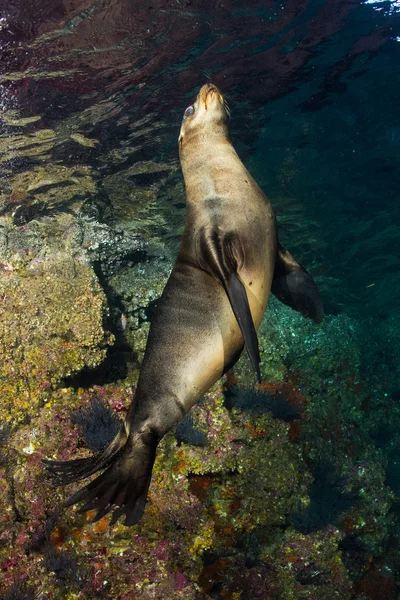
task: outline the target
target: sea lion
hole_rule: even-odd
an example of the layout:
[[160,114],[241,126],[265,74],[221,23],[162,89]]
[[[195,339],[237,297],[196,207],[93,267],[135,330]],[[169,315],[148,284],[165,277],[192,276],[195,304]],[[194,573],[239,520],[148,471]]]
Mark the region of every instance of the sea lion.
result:
[[67,505],[83,501],[84,505],[79,511],[96,510],[95,521],[112,512],[112,525],[124,514],[126,526],[136,524],[143,515],[158,443],[167,432],[178,423],[207,390],[235,363],[245,347],[260,381],[259,354],[256,330],[262,319],[271,289],[281,301],[318,322],[322,317],[323,311],[318,289],[312,278],[279,243],[274,212],[267,198],[244,166],[233,147],[228,133],[227,112],[223,96],[213,84],[206,84],[201,88],[194,104],[185,110],[179,138],[179,153],[187,194],[187,207],[184,231],[177,259],[158,305],[152,321],[134,400],[128,410],[123,429],[104,452],[92,457],[64,462],[46,461],[47,468],[61,485],[85,478],[100,470],[105,471],[68,500]]

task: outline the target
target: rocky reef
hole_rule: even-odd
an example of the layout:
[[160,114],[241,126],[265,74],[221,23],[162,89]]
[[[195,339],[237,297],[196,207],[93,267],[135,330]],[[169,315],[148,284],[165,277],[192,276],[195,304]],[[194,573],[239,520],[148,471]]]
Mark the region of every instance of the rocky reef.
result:
[[[3,345],[3,352],[9,351],[2,398],[0,554],[1,596],[61,598],[176,599],[238,598],[319,599],[330,597],[362,600],[379,598],[373,590],[385,585],[387,599],[395,598],[394,570],[398,564],[391,542],[396,522],[396,491],[387,485],[388,451],[379,441],[393,405],[394,380],[369,382],[362,343],[365,331],[346,316],[328,317],[317,327],[272,300],[261,330],[263,384],[254,388],[246,356],[222,384],[216,385],[175,430],[165,437],[158,451],[148,505],[143,519],[132,529],[119,524],[110,529],[107,518],[91,524],[91,514],[63,508],[62,503],[77,487],[54,488],[44,472],[41,459],[85,456],[122,418],[133,397],[137,371],[133,368],[127,378],[115,382],[79,387],[65,386],[72,373],[101,363],[112,338],[103,325],[106,308],[105,296],[89,266],[77,261],[58,269],[49,264],[40,272],[7,272],[8,290],[19,290],[19,296],[8,293],[14,311],[17,296],[26,307],[19,320],[1,319],[11,342]],[[150,298],[149,293],[124,296],[124,268],[120,282],[113,285],[139,315]],[[136,265],[139,279],[149,273],[147,291],[157,266]],[[393,433],[390,446],[392,467],[399,447]],[[35,314],[29,300],[29,293],[43,309]],[[139,332],[143,324],[131,314],[131,327]],[[96,418],[97,434],[84,425]],[[19,364],[20,379],[10,376]],[[35,347],[38,359],[27,361]],[[18,340],[25,354],[14,351]],[[19,339],[11,322],[24,334]],[[48,323],[44,331],[38,323]],[[396,410],[389,418],[398,418]]]
[[85,368],[94,368],[104,361],[107,346],[112,343],[112,336],[104,329],[103,324],[107,311],[105,297],[90,267],[77,260],[66,260],[64,256],[60,261],[45,260],[35,265],[13,267],[12,263],[3,264],[0,279],[0,293],[2,300],[0,308],[0,349],[1,417],[3,422],[10,423],[22,422],[36,414],[46,402],[51,402],[52,392],[60,382]]
[[[395,400],[398,394],[393,357],[388,350],[381,360],[386,338],[396,345],[400,335],[397,323],[388,318],[379,330],[346,314],[328,315],[318,327],[272,299],[259,332],[263,384],[256,386],[247,356],[201,400],[159,447],[145,516],[135,528],[109,527],[107,517],[93,524],[92,514],[64,508],[63,503],[77,487],[55,488],[42,467],[43,458],[71,459],[98,450],[115,434],[133,397],[153,309],[167,279],[180,225],[166,219],[172,188],[176,203],[184,194],[172,170],[150,162],[101,179],[84,165],[73,169],[46,166],[25,171],[3,183],[3,213],[0,224],[1,263],[0,268],[0,382],[1,386],[0,467],[0,597],[9,598],[215,599],[230,600],[241,598],[375,600],[383,585],[388,599],[395,598],[394,574],[399,565],[393,542],[400,489],[398,470],[400,413]],[[160,253],[168,222],[170,244]],[[155,194],[165,209],[155,212]]]

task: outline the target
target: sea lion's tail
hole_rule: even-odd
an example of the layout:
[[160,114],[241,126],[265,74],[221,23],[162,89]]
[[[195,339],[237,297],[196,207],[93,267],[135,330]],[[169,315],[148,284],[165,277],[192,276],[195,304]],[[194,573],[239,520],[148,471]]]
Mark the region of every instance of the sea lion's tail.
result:
[[86,478],[101,470],[105,470],[99,476],[69,498],[66,502],[66,507],[81,502],[85,502],[78,512],[85,512],[91,510],[98,511],[93,521],[97,521],[107,514],[112,512],[111,526],[124,514],[126,518],[124,524],[128,526],[136,524],[142,516],[144,511],[158,442],[158,437],[149,432],[130,434],[123,431],[118,434],[107,448],[99,454],[86,458],[68,461],[44,461],[46,467],[54,479],[57,485],[64,485]]

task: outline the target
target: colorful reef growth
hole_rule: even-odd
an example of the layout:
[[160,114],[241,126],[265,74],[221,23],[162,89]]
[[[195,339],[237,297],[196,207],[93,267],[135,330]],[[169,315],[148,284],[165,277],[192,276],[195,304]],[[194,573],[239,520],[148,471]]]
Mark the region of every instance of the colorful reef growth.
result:
[[0,294],[2,300],[0,306],[0,349],[1,417],[4,422],[21,422],[34,415],[45,402],[51,399],[51,391],[62,381],[85,368],[94,368],[104,360],[108,344],[112,343],[112,336],[104,330],[103,323],[107,310],[104,294],[92,270],[81,261],[65,257],[59,262],[52,260],[44,260],[35,265],[16,267],[11,264],[2,264],[0,272]]
[[[267,598],[279,600],[305,599],[378,600],[382,588],[388,600],[396,598],[396,571],[400,568],[396,542],[400,444],[397,433],[400,422],[393,357],[387,357],[383,371],[375,356],[384,336],[400,342],[399,325],[391,321],[364,344],[368,323],[360,324],[347,315],[327,316],[318,327],[272,299],[260,331],[262,385],[257,386],[246,355],[160,443],[145,515],[136,527],[127,528],[121,523],[110,529],[107,517],[93,524],[92,515],[62,505],[80,484],[55,489],[41,465],[44,458],[67,460],[100,451],[118,430],[134,393],[152,309],[167,277],[168,261],[150,256],[131,258],[134,241],[88,219],[80,224],[65,214],[43,227],[41,222],[10,229],[10,250],[1,266],[0,375],[1,388],[0,461],[0,598],[78,598],[220,600]],[[114,343],[109,324],[133,355],[127,376],[100,380],[105,359]],[[63,240],[42,253],[38,239],[49,229],[68,231]],[[33,256],[22,256],[17,249],[30,238]],[[103,264],[97,276],[77,244],[79,238],[91,263]],[[114,326],[123,311],[127,322],[126,328]]]
[[[43,472],[42,458],[70,459],[98,450],[117,429],[135,391],[127,381],[76,389],[53,385],[50,400],[36,404],[28,418],[2,430],[0,543],[1,595],[5,598],[17,588],[29,598],[30,589],[45,598],[188,599],[305,599],[376,600],[377,581],[388,590],[387,599],[394,598],[396,553],[387,554],[394,525],[393,493],[385,484],[385,460],[382,450],[372,445],[368,426],[362,424],[368,390],[354,381],[355,373],[345,355],[354,356],[360,342],[353,333],[347,336],[348,322],[332,317],[313,334],[288,310],[282,321],[299,335],[294,338],[293,358],[304,342],[312,348],[309,369],[303,352],[301,368],[286,360],[279,380],[270,380],[253,389],[244,383],[248,380],[247,358],[243,358],[224,386],[218,383],[160,445],[156,461],[148,504],[143,519],[132,529],[120,523],[110,529],[107,518],[91,523],[92,514],[63,508],[62,502],[79,487],[76,483],[68,489],[54,488]],[[340,362],[331,356],[331,341],[324,341],[323,330],[340,332],[336,340],[342,347]],[[316,345],[321,359],[320,371],[314,369]],[[263,369],[268,369],[269,354],[263,354]],[[269,327],[277,327],[272,308]],[[282,338],[290,334],[280,329]]]
[[[97,423],[115,423],[115,417],[106,418],[107,411],[122,410],[129,404],[129,393],[116,386],[107,386],[87,391],[60,390],[54,396],[54,404],[44,406],[28,425],[22,427],[8,440],[2,484],[2,540],[1,567],[4,572],[2,593],[20,580],[51,597],[102,597],[125,598],[206,598],[216,585],[207,574],[221,560],[227,561],[227,569],[219,573],[233,598],[245,584],[267,568],[259,557],[260,551],[250,547],[252,538],[259,547],[259,539],[278,544],[279,533],[291,512],[307,503],[307,489],[311,479],[301,457],[300,448],[289,441],[287,424],[267,414],[255,416],[225,409],[222,389],[217,386],[193,412],[192,423],[187,424],[187,443],[179,442],[171,432],[162,442],[158,456],[148,506],[144,517],[136,528],[127,528],[120,524],[111,530],[105,518],[93,525],[90,521],[91,514],[79,515],[74,511],[60,508],[61,499],[66,497],[66,490],[52,489],[43,475],[41,460],[46,456],[70,457],[86,453],[81,435],[86,435],[93,447],[93,433],[84,428],[89,413],[94,410]],[[233,565],[244,565],[251,559],[254,563],[246,576],[235,580]],[[203,432],[202,444],[190,445],[190,430]],[[268,578],[270,590],[280,590],[279,578],[275,575]],[[250,584],[257,594],[260,586]]]

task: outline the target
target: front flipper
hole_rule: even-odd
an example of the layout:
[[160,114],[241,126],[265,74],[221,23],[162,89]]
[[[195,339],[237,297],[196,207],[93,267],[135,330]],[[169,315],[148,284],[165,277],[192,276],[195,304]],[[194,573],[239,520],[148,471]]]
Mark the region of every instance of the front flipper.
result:
[[213,230],[207,234],[203,228],[200,238],[201,253],[204,258],[205,266],[221,283],[224,287],[228,296],[233,311],[243,336],[244,342],[259,383],[261,383],[261,378],[259,365],[260,357],[257,335],[250,309],[245,287],[238,275],[238,267],[243,259],[243,253],[239,238],[235,233],[222,234],[217,230]]
[[279,242],[277,251],[277,255],[274,274],[271,288],[271,292],[283,303],[302,314],[303,316],[311,318],[316,322],[320,322],[323,316],[323,307],[317,286],[310,274],[303,268],[283,246]]

